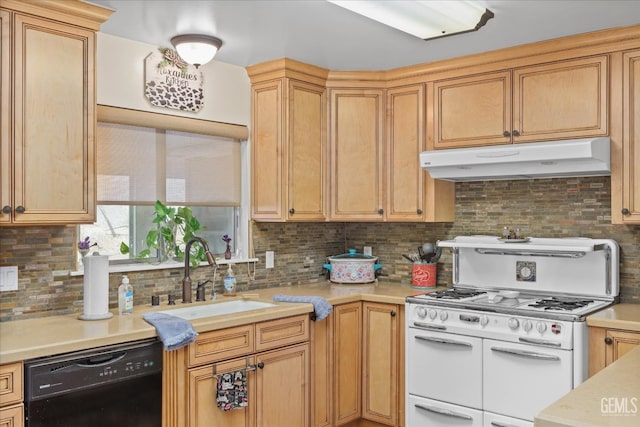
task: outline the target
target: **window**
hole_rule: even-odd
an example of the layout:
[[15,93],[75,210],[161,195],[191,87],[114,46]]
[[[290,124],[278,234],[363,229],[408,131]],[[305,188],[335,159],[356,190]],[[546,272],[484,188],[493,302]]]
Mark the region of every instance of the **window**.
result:
[[[242,226],[248,216],[248,205],[242,202],[246,186],[241,185],[246,173],[242,173],[246,148],[237,138],[189,131],[189,122],[194,121],[202,125],[202,121],[142,112],[142,118],[147,119],[151,116],[156,127],[131,125],[130,116],[141,112],[124,111],[128,124],[120,123],[107,114],[108,121],[102,121],[100,108],[114,110],[109,107],[99,107],[97,134],[96,166],[97,178],[97,219],[95,224],[80,226],[79,237],[89,236],[92,242],[98,243],[101,254],[110,256],[111,263],[135,262],[133,257],[146,247],[145,238],[153,223],[155,201],[159,200],[169,206],[189,206],[204,228],[199,235],[207,241],[212,252],[221,255],[227,246],[220,238],[227,233],[232,239],[232,247],[237,256],[247,255],[247,226]],[[169,120],[179,119],[179,126],[170,126],[174,129],[157,128],[158,123],[165,124]],[[120,254],[121,241],[131,248],[131,255]]]

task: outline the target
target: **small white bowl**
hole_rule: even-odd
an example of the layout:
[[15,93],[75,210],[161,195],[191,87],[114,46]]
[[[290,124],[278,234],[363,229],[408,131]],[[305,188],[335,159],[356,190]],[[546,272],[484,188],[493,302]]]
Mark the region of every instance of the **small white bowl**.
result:
[[501,290],[498,295],[502,296],[504,298],[516,298],[520,295],[520,291],[505,290]]

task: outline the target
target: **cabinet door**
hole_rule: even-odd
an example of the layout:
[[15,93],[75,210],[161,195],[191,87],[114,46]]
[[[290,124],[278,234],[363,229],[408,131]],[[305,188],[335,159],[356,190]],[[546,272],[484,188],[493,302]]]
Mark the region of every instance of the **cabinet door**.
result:
[[334,307],[334,365],[333,380],[335,389],[334,396],[335,425],[342,425],[361,417],[361,378],[362,372],[361,368],[362,328],[362,307],[361,302],[342,304]]
[[283,193],[284,169],[283,165],[284,151],[284,139],[282,133],[283,122],[282,107],[282,79],[254,85],[252,89],[252,139],[251,143],[252,197],[252,219],[279,221],[284,220],[284,206]]
[[223,411],[216,406],[217,386],[217,375],[243,369],[254,362],[254,357],[246,357],[232,360],[189,370],[189,427],[205,427],[214,426],[237,427],[252,427],[256,408],[261,403],[256,400],[255,385],[255,373],[251,371],[247,373],[248,406],[228,411]]
[[14,208],[16,224],[49,223],[92,223],[95,219],[95,134],[94,64],[95,34],[91,31],[17,14],[15,18],[14,105]]
[[256,372],[256,427],[309,427],[309,344],[305,343],[273,351],[259,353],[256,357],[256,361],[259,368]]
[[491,145],[511,143],[510,135],[512,124],[511,99],[511,71],[502,71],[494,73],[485,74],[462,78],[455,78],[438,81],[434,83],[434,103],[433,107],[435,136],[434,141],[434,149],[487,145]]
[[383,129],[384,107],[383,90],[371,89],[333,89],[331,93],[330,145],[331,167],[331,209],[331,220],[379,220],[384,218],[383,195]]
[[362,398],[362,417],[376,422],[392,426],[397,425],[398,417],[399,377],[398,373],[399,361],[399,331],[401,327],[399,323],[399,309],[397,305],[364,302],[363,307],[363,375]]
[[640,345],[640,333],[635,333],[630,331],[612,330],[607,330],[605,339],[606,351],[606,364],[607,366],[617,360],[636,347]]
[[288,87],[287,132],[288,168],[287,186],[288,190],[288,201],[287,220],[326,220],[326,160],[327,156],[326,131],[326,100],[324,87],[293,80],[290,79]]
[[543,65],[514,69],[513,107],[514,111],[513,142],[524,142],[608,135],[608,56],[572,60]]
[[333,381],[334,359],[333,331],[334,323],[334,314],[331,314],[324,319],[311,322],[310,327],[310,343],[311,357],[310,361],[311,369],[311,427],[328,427],[333,425]]
[[10,407],[0,408],[0,427],[24,427],[24,406],[21,404]]
[[622,160],[623,164],[622,171],[623,176],[622,183],[622,223],[640,224],[640,51],[637,50],[623,54],[623,153]]
[[[11,222],[11,195],[12,165],[11,161],[12,131],[12,127],[10,123],[11,87],[10,73],[12,61],[10,53],[10,48],[12,40],[10,30],[10,13],[4,10],[0,10],[0,30],[1,34],[0,51],[0,224]],[[5,206],[8,212],[6,213],[2,211]]]
[[424,85],[415,85],[406,87],[387,90],[387,160],[386,169],[388,170],[386,184],[387,191],[386,210],[387,219],[393,221],[423,221],[425,216],[424,197],[424,185],[425,175],[419,163],[419,154],[425,150],[424,117]]

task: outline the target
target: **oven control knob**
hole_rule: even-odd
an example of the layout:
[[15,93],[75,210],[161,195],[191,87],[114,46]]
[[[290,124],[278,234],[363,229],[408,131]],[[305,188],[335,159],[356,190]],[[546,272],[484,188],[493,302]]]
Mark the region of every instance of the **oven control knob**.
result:
[[546,331],[547,327],[545,323],[543,322],[537,322],[536,324],[536,328],[539,333],[542,334]]
[[418,307],[416,310],[416,314],[419,315],[417,316],[424,319],[427,315],[427,311],[426,308],[422,307]]
[[513,330],[517,330],[519,326],[519,321],[515,318],[509,318],[507,322],[508,327]]
[[441,321],[446,321],[448,317],[448,313],[445,311],[441,311],[439,316]]
[[524,320],[522,326],[525,332],[529,332],[532,328],[533,327],[533,323],[529,320]]
[[489,319],[488,316],[484,315],[481,315],[480,318],[480,324],[483,328],[485,326],[489,323]]
[[437,311],[433,309],[430,309],[428,312],[429,317],[431,320],[435,320],[437,316]]

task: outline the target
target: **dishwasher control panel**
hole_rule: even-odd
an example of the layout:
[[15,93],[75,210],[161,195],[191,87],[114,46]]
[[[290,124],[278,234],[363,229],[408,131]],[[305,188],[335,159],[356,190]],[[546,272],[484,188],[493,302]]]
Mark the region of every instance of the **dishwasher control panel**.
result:
[[26,401],[31,401],[77,390],[83,390],[136,377],[155,374],[162,371],[162,344],[156,340],[117,345],[26,361],[25,366]]

